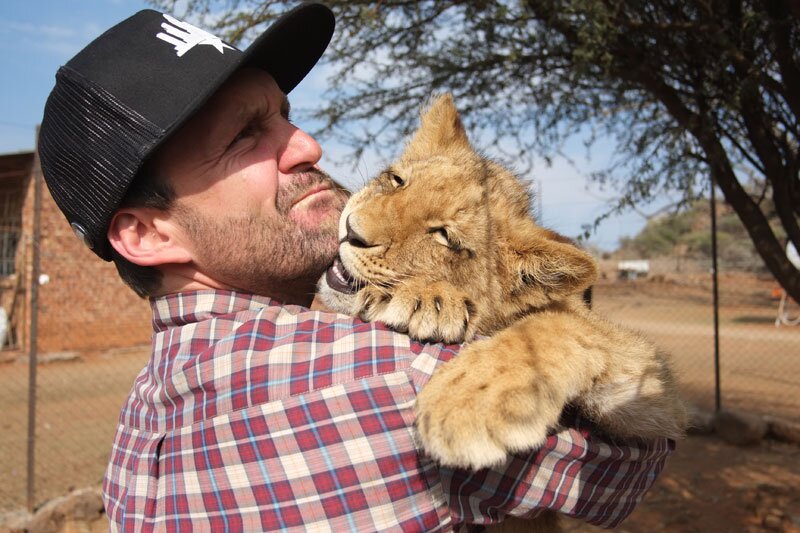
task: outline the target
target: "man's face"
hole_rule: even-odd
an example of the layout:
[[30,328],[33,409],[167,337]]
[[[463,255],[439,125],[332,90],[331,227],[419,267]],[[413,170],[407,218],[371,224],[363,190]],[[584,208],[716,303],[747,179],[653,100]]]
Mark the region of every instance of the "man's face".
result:
[[233,76],[212,98],[159,152],[156,164],[159,174],[169,180],[177,196],[172,212],[178,225],[183,229],[196,270],[224,285],[256,293],[280,297],[310,288],[336,254],[338,218],[347,196],[317,166],[322,151],[315,140],[288,121],[288,101],[269,74],[255,69],[244,69]]

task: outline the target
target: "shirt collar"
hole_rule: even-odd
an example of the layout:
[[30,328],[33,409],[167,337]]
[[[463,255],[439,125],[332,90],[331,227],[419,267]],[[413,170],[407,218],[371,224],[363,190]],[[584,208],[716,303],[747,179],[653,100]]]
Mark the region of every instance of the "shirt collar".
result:
[[163,331],[169,328],[194,323],[221,315],[259,309],[279,303],[269,297],[226,290],[200,290],[167,295],[150,299],[153,318],[153,328],[155,332]]

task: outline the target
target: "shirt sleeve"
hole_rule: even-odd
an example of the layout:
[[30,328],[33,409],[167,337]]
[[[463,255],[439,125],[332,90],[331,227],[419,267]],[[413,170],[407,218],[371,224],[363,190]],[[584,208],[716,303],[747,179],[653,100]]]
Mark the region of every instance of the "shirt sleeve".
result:
[[[549,436],[541,448],[511,456],[504,465],[474,472],[439,467],[439,471],[445,496],[448,500],[454,524],[490,524],[502,521],[506,516],[533,517],[548,509],[606,528],[615,527],[631,513],[655,481],[675,447],[674,441],[667,439],[633,442],[618,442],[604,435],[590,421],[568,408],[562,417],[562,430]],[[456,355],[458,346],[417,345],[411,344],[412,351],[416,354],[411,363],[412,378],[419,391],[438,366]]]

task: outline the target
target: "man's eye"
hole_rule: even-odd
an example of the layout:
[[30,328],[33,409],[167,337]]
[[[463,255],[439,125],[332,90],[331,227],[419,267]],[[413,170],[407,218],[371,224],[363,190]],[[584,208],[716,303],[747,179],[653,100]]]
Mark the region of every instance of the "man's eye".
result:
[[240,141],[251,136],[255,133],[255,129],[252,125],[248,125],[239,132],[232,140],[229,145],[229,148],[236,144]]
[[230,145],[234,145],[235,144],[239,141],[246,137],[246,130],[243,130],[235,136],[231,142]]

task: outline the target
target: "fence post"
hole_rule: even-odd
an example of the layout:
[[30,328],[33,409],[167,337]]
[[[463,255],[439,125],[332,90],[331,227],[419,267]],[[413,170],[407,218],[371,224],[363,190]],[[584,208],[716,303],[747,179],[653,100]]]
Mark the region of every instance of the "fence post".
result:
[[716,217],[715,180],[712,174],[710,181],[711,185],[710,198],[711,230],[712,260],[713,311],[714,339],[714,358],[715,380],[715,409],[717,413],[721,410],[721,392],[720,375],[719,342],[719,307],[718,284],[717,236]]
[[35,440],[36,418],[36,396],[37,362],[38,298],[40,267],[41,209],[41,170],[38,152],[38,127],[35,135],[37,140],[32,169],[33,195],[32,264],[30,284],[31,296],[31,316],[29,340],[29,369],[28,402],[27,462],[27,509],[32,512],[35,502]]

